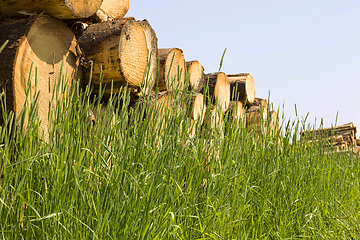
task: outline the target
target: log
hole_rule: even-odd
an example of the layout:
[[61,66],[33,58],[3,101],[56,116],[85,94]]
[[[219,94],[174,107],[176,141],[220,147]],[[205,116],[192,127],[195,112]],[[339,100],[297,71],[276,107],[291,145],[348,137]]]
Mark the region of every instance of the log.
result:
[[215,73],[205,74],[205,84],[203,92],[202,92],[204,96],[209,96],[210,101],[214,104],[219,106],[219,110],[224,113],[227,109],[230,103],[230,84],[228,80],[228,77],[222,72],[217,72],[219,73]]
[[235,120],[240,120],[244,118],[245,116],[246,111],[242,102],[238,101],[231,101],[228,108],[226,112],[226,115],[228,115],[230,119]]
[[251,104],[254,102],[255,98],[255,87],[253,77],[248,73],[240,73],[238,74],[229,74],[228,77],[230,84],[230,97],[232,101],[240,101],[244,103],[245,104]]
[[118,1],[110,0],[103,0],[99,10],[96,11],[95,15],[91,17],[96,22],[103,22],[110,21],[119,20],[125,16],[129,9],[129,0],[116,0]]
[[266,131],[271,135],[275,135],[279,132],[280,128],[280,126],[277,112],[275,111],[270,111],[270,113],[268,117],[269,121],[269,131]]
[[[77,42],[73,33],[63,22],[46,15],[40,14],[32,18],[4,21],[0,23],[0,31],[5,34],[0,34],[0,44],[8,39],[10,41],[0,55],[0,88],[6,90],[6,103],[7,111],[11,111],[15,113],[15,117],[18,118],[22,110],[25,103],[38,92],[38,116],[41,121],[40,128],[46,133],[49,124],[48,120],[49,106],[56,107],[56,98],[52,99],[52,93],[55,87],[59,84],[60,72],[62,71],[63,78],[66,84],[70,85],[75,75],[78,62],[76,48]],[[31,87],[33,96],[26,96],[24,88]],[[2,112],[0,112],[0,125],[4,124]],[[29,85],[24,80],[30,79]],[[33,73],[29,79],[29,72]],[[57,96],[61,99],[61,93]]]
[[254,111],[252,112],[247,112],[246,115],[246,125],[249,130],[249,131],[253,131],[260,135],[261,133],[265,132],[265,124],[264,124],[266,119],[264,119],[262,114],[260,113],[262,112]]
[[178,90],[183,89],[185,81],[185,61],[182,50],[178,48],[169,48],[165,49],[159,49],[158,52],[160,66],[159,79],[156,87],[161,91],[165,90],[170,91],[174,91]]
[[206,131],[212,131],[222,135],[224,134],[224,126],[225,128],[224,121],[224,113],[219,110],[219,108],[212,106],[211,108],[207,107],[203,123],[202,128]]
[[70,19],[87,18],[95,14],[100,8],[102,0],[30,0],[0,0],[0,18],[26,18],[30,15],[37,14],[44,12],[49,15],[59,19]]
[[[90,80],[90,65],[93,64],[92,77],[92,81],[95,85],[99,85],[102,79],[102,83],[107,83],[107,91],[111,87],[111,82],[118,88],[121,86],[129,86],[137,95],[141,95],[145,92],[143,88],[144,84],[143,80],[144,74],[148,61],[148,50],[146,38],[144,31],[140,23],[130,18],[109,22],[99,23],[90,25],[78,38],[80,47],[85,55],[84,62],[89,64],[85,65],[85,78]],[[104,74],[103,80],[101,74]],[[95,91],[96,94],[96,86]]]
[[360,146],[360,139],[356,139],[356,145],[359,146]]
[[145,34],[147,44],[148,54],[148,63],[145,76],[144,77],[145,82],[144,85],[144,91],[145,95],[149,94],[149,93],[153,88],[157,79],[158,75],[158,40],[156,36],[156,34],[154,30],[146,19],[142,20],[144,21],[138,21],[141,25]]
[[206,106],[204,100],[204,96],[200,93],[196,93],[190,98],[190,102],[187,104],[190,105],[185,107],[189,110],[189,115],[192,125],[191,123],[189,131],[191,137],[194,137],[196,133],[196,126],[198,123],[200,127],[203,124],[206,112]]
[[353,131],[354,135],[357,133],[357,128],[355,127],[354,126],[352,122],[350,123],[338,126],[327,128],[319,129],[304,131],[300,132],[301,137],[302,136],[306,136],[304,135],[310,136],[314,135],[315,136],[318,134],[329,135],[333,134],[334,135],[343,133],[347,131]]
[[204,73],[204,69],[203,67],[198,61],[194,60],[195,61],[188,61],[186,62],[187,72],[189,76],[189,84],[190,90],[194,90],[195,92],[199,93],[203,91],[205,77]]
[[251,130],[252,130],[258,134],[263,133],[265,133],[266,128],[265,127],[265,123],[267,119],[268,105],[266,100],[259,98],[255,98],[255,99],[251,106],[248,107],[246,114],[246,125],[250,131]]
[[259,111],[264,112],[265,116],[263,117],[266,118],[268,108],[268,104],[266,100],[264,99],[259,98],[255,98],[253,103],[248,105],[247,106],[247,111]]

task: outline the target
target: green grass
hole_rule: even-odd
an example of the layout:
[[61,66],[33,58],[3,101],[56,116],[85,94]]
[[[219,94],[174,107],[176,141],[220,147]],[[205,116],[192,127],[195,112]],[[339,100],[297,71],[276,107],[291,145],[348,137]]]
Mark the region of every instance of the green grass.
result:
[[[351,153],[337,154],[325,154],[320,145],[312,146],[302,141],[295,144],[299,131],[307,124],[298,120],[284,122],[280,135],[254,138],[241,123],[228,120],[224,136],[195,124],[197,135],[193,138],[189,136],[188,128],[190,124],[185,111],[167,111],[165,117],[156,116],[157,110],[143,102],[129,109],[129,96],[125,93],[118,98],[111,99],[106,111],[116,113],[114,122],[99,112],[95,112],[97,123],[91,124],[87,119],[88,110],[100,104],[100,100],[90,101],[90,89],[76,95],[76,87],[72,90],[60,89],[67,97],[51,115],[52,122],[47,141],[43,140],[36,117],[36,98],[32,98],[23,114],[32,116],[27,127],[20,120],[13,125],[12,114],[5,116],[8,124],[0,129],[1,144],[0,153],[2,178],[0,185],[0,238],[5,239],[356,239],[360,238],[359,219],[359,187],[360,167],[357,159]],[[176,102],[180,104],[187,100],[184,93]],[[4,93],[0,98],[4,109]],[[150,121],[152,115],[159,124]]]

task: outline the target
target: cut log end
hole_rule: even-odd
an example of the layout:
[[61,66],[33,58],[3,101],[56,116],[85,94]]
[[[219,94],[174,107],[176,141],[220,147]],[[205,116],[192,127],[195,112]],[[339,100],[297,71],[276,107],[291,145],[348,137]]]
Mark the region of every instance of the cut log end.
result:
[[[15,37],[9,43],[1,54],[1,58],[6,59],[6,62],[0,61],[0,83],[6,82],[7,92],[12,98],[13,104],[8,105],[8,111],[14,111],[16,119],[19,116],[24,106],[25,102],[29,101],[29,97],[35,97],[26,95],[25,89],[31,88],[33,94],[39,93],[38,102],[38,116],[41,121],[40,128],[46,133],[48,126],[49,105],[56,108],[56,99],[52,95],[54,90],[58,86],[61,72],[64,74],[60,79],[65,79],[66,84],[70,85],[76,71],[77,65],[77,55],[76,48],[77,42],[74,35],[70,29],[62,22],[49,16],[42,14],[32,19],[12,20],[0,25],[0,30],[5,32],[5,29],[10,27],[12,33]],[[61,100],[61,93],[56,96]],[[27,79],[31,80],[27,82],[23,80]],[[2,39],[0,36],[0,43]]]
[[228,76],[231,87],[231,100],[236,101],[242,101],[242,102],[247,104],[251,104],[254,102],[255,98],[255,86],[253,78],[250,74],[246,73],[241,73],[237,74],[229,74]]
[[156,34],[154,30],[146,19],[142,21],[138,21],[141,25],[145,34],[147,44],[148,52],[148,63],[146,71],[144,78],[145,81],[143,85],[145,89],[144,92],[145,95],[149,93],[153,88],[157,78],[158,70],[158,40],[156,36]]
[[124,75],[124,77],[129,84],[138,86],[142,84],[146,66],[147,66],[148,52],[146,37],[141,24],[134,20],[130,20],[125,24],[123,29],[120,35],[120,40],[119,44],[120,52],[119,50],[120,64],[121,70]]
[[204,69],[202,65],[197,61],[190,61],[185,63],[188,69],[189,79],[190,90],[193,89],[194,91],[200,93],[203,89],[205,76],[204,78]]
[[191,116],[192,120],[197,121],[197,120],[201,122],[199,123],[203,123],[204,118],[206,110],[206,107],[204,103],[204,98],[202,94],[198,93],[194,98],[193,103],[193,108]]
[[228,77],[222,72],[220,72],[217,76],[216,84],[215,87],[214,92],[215,98],[220,107],[221,112],[225,112],[227,109],[230,103],[230,84],[228,80]]
[[129,9],[129,0],[119,0],[115,1],[111,0],[103,0],[99,11],[101,11],[103,15],[104,15],[107,17],[107,21],[112,20],[123,18],[125,16]]
[[168,49],[160,49],[158,50],[160,65],[160,73],[158,85],[160,91],[166,89],[169,91],[173,91],[183,89],[185,80],[185,68],[184,70],[185,63],[185,59],[182,50],[177,48],[172,48]]

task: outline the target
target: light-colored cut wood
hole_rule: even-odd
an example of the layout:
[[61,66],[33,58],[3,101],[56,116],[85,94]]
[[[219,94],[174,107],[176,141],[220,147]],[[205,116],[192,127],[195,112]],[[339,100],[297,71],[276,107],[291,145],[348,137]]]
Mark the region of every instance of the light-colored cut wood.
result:
[[24,17],[26,18],[37,13],[41,13],[44,12],[49,15],[59,19],[70,19],[87,18],[95,14],[99,10],[103,0],[0,0],[0,18],[19,18]]
[[206,106],[204,103],[204,98],[202,94],[200,93],[196,93],[192,98],[190,111],[191,119],[194,121],[200,121],[200,123],[203,123],[204,118],[206,110]]
[[206,112],[206,107],[203,95],[200,93],[196,93],[195,95],[191,97],[190,102],[190,106],[186,106],[184,107],[191,111],[189,111],[189,115],[191,120],[191,124],[188,132],[189,132],[191,137],[194,137],[196,134],[196,128],[197,126],[201,126],[203,124]]
[[148,51],[148,64],[145,72],[146,72],[144,79],[145,81],[143,85],[145,95],[149,94],[149,93],[153,88],[157,79],[158,75],[158,40],[156,36],[156,34],[154,30],[146,19],[145,20],[139,21],[144,31],[146,39]]
[[249,73],[241,73],[237,74],[228,74],[228,78],[230,83],[231,93],[231,100],[234,101],[240,101],[244,103],[245,104],[251,104],[254,102],[255,98],[255,86],[253,78]]
[[[5,88],[7,96],[7,110],[15,112],[15,117],[18,118],[25,104],[29,104],[31,98],[33,100],[38,92],[38,117],[41,122],[40,127],[46,135],[49,124],[48,120],[49,110],[49,106],[56,108],[56,101],[62,99],[61,93],[53,97],[53,93],[57,86],[65,84],[70,85],[76,71],[77,65],[77,52],[76,50],[77,42],[73,33],[63,22],[46,15],[42,14],[30,19],[23,19],[6,21],[0,22],[0,31],[7,34],[0,35],[0,43],[9,38],[9,42],[3,51],[0,55],[0,81],[1,89]],[[59,83],[60,75],[61,71],[63,76],[62,78],[65,82]],[[25,89],[31,89],[31,93],[26,94]],[[0,122],[3,123],[3,117],[0,115]]]
[[103,0],[99,10],[96,12],[95,16],[94,16],[97,22],[102,22],[118,20],[124,17],[128,11],[129,9],[129,0]]
[[165,90],[172,91],[179,90],[184,88],[185,78],[185,59],[182,50],[178,48],[168,48],[166,49],[159,49],[158,52],[160,67],[159,81],[155,86],[161,91]]
[[210,101],[211,100],[213,104],[218,105],[220,111],[224,113],[227,109],[230,103],[230,84],[228,80],[228,77],[222,72],[218,72],[216,73],[206,74],[205,77],[205,81],[203,93],[204,96],[209,96]]
[[186,62],[187,71],[189,76],[189,84],[190,90],[194,90],[194,91],[199,93],[203,91],[204,81],[205,77],[204,72],[204,68],[198,61],[194,60],[195,61],[190,61]]
[[[144,73],[147,66],[148,56],[148,48],[145,34],[140,23],[131,19],[123,19],[118,21],[93,24],[88,27],[79,37],[80,47],[83,49],[85,57],[84,61],[93,64],[92,77],[92,82],[96,85],[100,84],[101,80],[101,74],[104,75],[102,83],[107,83],[107,89],[112,83],[118,87],[127,85],[138,95],[142,95]],[[85,75],[86,79],[90,79],[90,65],[89,63],[85,69]]]

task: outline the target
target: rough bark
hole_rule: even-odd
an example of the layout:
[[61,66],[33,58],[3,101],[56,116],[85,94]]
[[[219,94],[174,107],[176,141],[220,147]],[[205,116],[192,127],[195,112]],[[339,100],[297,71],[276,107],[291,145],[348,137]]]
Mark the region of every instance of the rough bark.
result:
[[49,15],[59,19],[70,19],[87,18],[95,14],[100,8],[102,0],[30,0],[0,0],[0,18],[26,18],[30,15],[37,14],[44,12]]
[[196,92],[201,93],[203,90],[205,77],[204,73],[204,69],[203,67],[198,61],[194,60],[195,61],[190,61],[186,62],[187,72],[189,76],[189,84],[190,90],[194,90]]
[[251,104],[254,102],[255,98],[255,87],[253,77],[248,73],[240,73],[238,74],[229,74],[228,76],[230,84],[231,92],[231,93],[230,97],[232,101],[240,101],[244,103],[245,104]]
[[[48,120],[49,106],[56,107],[56,102],[57,98],[52,98],[53,91],[58,84],[65,84],[58,81],[61,71],[66,83],[70,85],[76,71],[78,61],[76,48],[77,42],[73,33],[64,23],[47,15],[42,14],[31,18],[7,21],[0,22],[0,31],[5,34],[0,34],[0,43],[3,43],[7,38],[9,42],[3,51],[0,55],[0,81],[1,89],[6,89],[6,103],[7,111],[11,111],[15,113],[15,117],[18,118],[25,104],[30,98],[34,98],[37,93],[39,93],[38,102],[38,116],[41,121],[40,128],[46,133],[49,124]],[[0,123],[4,125],[4,119],[0,111]],[[26,94],[25,89],[31,88],[31,94]],[[58,94],[58,99],[61,99],[62,95]],[[32,75],[29,77],[30,71]]]
[[205,97],[209,96],[210,101],[214,104],[219,106],[220,111],[224,113],[227,109],[229,105],[230,101],[230,84],[228,80],[228,77],[222,72],[216,72],[218,73],[205,74],[205,82],[204,87],[202,92]]
[[182,50],[178,48],[168,48],[166,49],[158,49],[158,53],[160,66],[159,78],[158,82],[155,86],[161,91],[165,90],[170,91],[175,91],[180,90],[184,88],[185,76],[185,61]]

